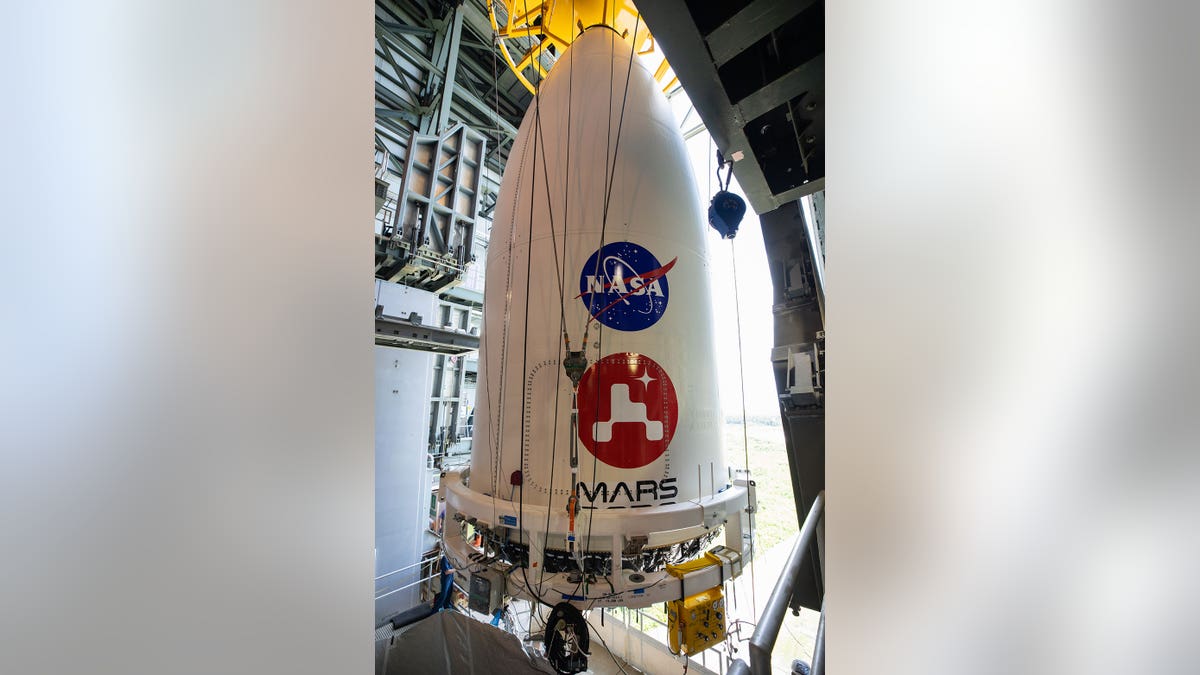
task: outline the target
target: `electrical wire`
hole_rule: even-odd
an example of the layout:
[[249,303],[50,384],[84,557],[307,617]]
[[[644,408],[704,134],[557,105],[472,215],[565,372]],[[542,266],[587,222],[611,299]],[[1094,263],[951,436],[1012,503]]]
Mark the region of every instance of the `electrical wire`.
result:
[[[513,265],[514,265],[513,244],[516,233],[516,214],[520,199],[520,184],[528,154],[530,139],[527,135],[521,154],[521,161],[517,167],[512,212],[510,216],[510,230],[508,244],[508,264],[505,288],[511,288]],[[512,294],[508,293],[506,297],[501,349],[500,383],[506,382],[508,344],[511,325],[511,316]],[[496,431],[493,466],[494,473],[492,489],[493,497],[499,486],[502,469],[504,450],[502,443],[505,417],[501,415]],[[500,386],[498,411],[503,411],[506,387]]]
[[[636,47],[637,32],[640,27],[640,12],[636,19],[624,87],[615,143],[612,147],[611,168],[609,164],[609,147],[612,142],[612,92],[615,76],[615,58],[610,60],[609,104],[607,122],[608,136],[606,142],[604,199],[603,201],[600,243],[593,275],[598,277],[602,263],[599,251],[604,245],[613,185],[615,185],[615,172],[631,75]],[[595,316],[592,311],[594,297],[589,293],[589,317],[586,321],[584,335],[585,349],[587,340],[587,330]],[[615,42],[617,33],[614,27],[610,40]],[[615,55],[615,44],[613,50]]]
[[[740,294],[738,288],[736,269],[736,259],[733,240],[730,240],[732,274],[734,282],[736,323],[737,327],[738,345],[739,380],[741,389],[742,421],[745,465],[747,476],[751,476],[748,447],[748,434],[742,344],[742,332],[740,318]],[[752,614],[757,617],[757,611],[755,587],[755,542],[753,533],[754,527],[754,514],[750,514],[749,523],[752,557],[749,565],[751,580]],[[712,159],[715,149],[711,135],[709,135],[709,151],[707,155],[708,170],[706,174],[706,192],[712,195],[711,182],[713,173],[712,168]],[[716,170],[718,184],[722,190],[727,189],[727,184],[721,187],[720,164]]]
[[[609,203],[615,178],[616,160],[618,156],[622,129],[637,41],[636,37],[640,22],[640,12],[636,21],[630,48],[630,54],[617,129],[617,133],[613,153],[612,175],[604,202],[600,240],[600,246],[597,251],[597,258],[595,275],[599,277],[599,269],[601,262],[600,250],[603,249],[605,233],[608,219]],[[602,323],[598,328],[597,365],[603,357],[603,340],[605,332]],[[590,549],[594,517],[594,509],[589,513],[585,549]],[[619,556],[613,555],[610,561],[610,573],[619,574],[622,567],[622,561]],[[598,458],[593,452],[593,467],[592,484],[595,485],[598,473]],[[611,119],[612,87],[610,79],[608,127],[611,131]],[[593,419],[599,419],[600,396],[596,396]],[[596,390],[601,391],[599,367],[596,371]],[[591,313],[593,296],[589,296],[589,316]],[[585,337],[588,332],[585,326]],[[611,58],[610,64],[616,60]]]
[[[742,340],[742,331],[740,317],[740,296],[738,287],[736,258],[734,246],[734,240],[730,239],[730,250],[735,298],[735,313],[737,321],[739,378],[741,390],[742,424],[745,459],[747,475],[751,475],[748,445],[748,434]],[[749,530],[752,556],[750,563],[752,611],[753,616],[757,617],[755,564],[757,560],[756,543],[754,537],[754,513],[749,513]]]
[[636,38],[640,25],[640,12],[636,19],[631,48],[629,64],[627,71],[623,98],[617,130],[617,135],[613,151],[613,167],[604,202],[604,211],[602,229],[607,222],[607,217],[613,186],[615,182],[615,171],[619,150],[624,117],[626,106],[630,79],[636,48]]
[[[533,239],[532,235],[535,199],[537,184],[537,152],[540,140],[540,96],[542,82],[540,78],[541,41],[539,41],[536,71],[539,75],[534,94],[534,148],[533,173],[531,177],[532,190],[530,198],[529,227],[527,242],[527,280],[525,302],[525,334],[524,338],[526,359],[528,350],[528,321],[530,301],[529,290],[532,267]],[[557,445],[555,436],[552,440],[552,446],[545,527],[543,531],[542,546],[543,556],[549,535],[550,504],[552,500],[555,463]],[[527,452],[524,441],[527,430],[527,419],[526,415],[527,397],[523,395],[521,431],[522,444],[521,449],[522,468],[524,468]],[[545,569],[544,563],[540,569],[539,587],[536,593],[528,582],[527,572],[523,572],[523,577],[526,581],[527,589],[540,603],[548,604],[541,596],[544,581]],[[521,512],[519,530],[523,538],[525,521],[523,515],[523,486],[526,477],[522,474],[520,506]],[[522,372],[522,388],[526,387],[527,365],[523,361]],[[532,541],[527,548],[527,563],[531,557]],[[526,0],[524,4],[525,17],[528,22],[529,11]],[[550,201],[547,175],[547,201]],[[543,145],[542,149],[544,165],[545,149]],[[561,298],[561,279],[559,279],[560,293]],[[553,236],[553,223],[551,229]]]
[[[559,263],[560,257],[558,248],[552,197],[553,192],[550,188],[549,175],[546,159],[545,145],[540,116],[540,87],[539,92],[535,97],[535,132],[542,147],[541,159],[542,163],[542,171],[546,193],[547,211],[550,223],[550,230],[552,247],[555,264],[556,279],[559,293],[560,317],[560,325],[564,338],[567,334],[565,319],[564,290],[565,264],[561,269]],[[563,256],[565,259],[566,231],[564,222]],[[535,164],[534,173],[536,178],[537,168]],[[532,240],[530,244],[532,251]]]
[[[539,77],[534,97],[533,171],[534,175],[532,190],[530,196],[530,209],[527,239],[526,301],[523,334],[524,345],[522,363],[522,373],[527,372],[528,360],[529,296],[532,265],[533,218],[536,195],[537,154],[540,144],[542,152],[542,171],[547,193],[547,201],[559,294],[560,308],[560,323],[565,343],[569,336],[566,329],[564,295],[566,260],[566,229],[564,224],[562,257],[559,257],[548,170],[545,157],[546,151],[541,127],[540,108],[540,88],[542,84],[540,63],[544,41],[537,41],[538,61],[536,69]],[[599,248],[603,248],[619,150],[636,45],[637,32],[640,27],[640,13],[635,24],[626,78],[610,168],[606,150],[605,194]],[[569,181],[570,165],[570,131],[573,97],[573,64],[572,60],[569,77],[567,167],[568,180],[565,200],[569,200],[570,185]],[[555,424],[551,458],[551,473],[549,493],[552,500],[553,494],[553,476],[557,447],[557,425],[559,414],[558,398],[560,394],[561,376],[556,384]],[[542,598],[540,588],[545,576],[545,565],[542,566],[539,588],[536,592],[530,583],[527,572],[528,557],[526,563],[521,569],[527,592],[541,604],[553,606]],[[528,427],[529,410],[527,397],[522,396],[521,447],[522,464],[525,463],[527,449],[524,442]],[[514,259],[512,254],[516,223],[515,214],[519,197],[515,197],[509,242],[509,253],[508,286],[511,287]],[[502,372],[507,361],[508,330],[511,324],[511,295],[506,306]],[[610,64],[610,85],[608,138],[612,142],[612,131],[611,118],[613,98],[611,92],[615,77],[615,58]],[[524,475],[520,484],[519,510],[522,524],[517,529],[522,545],[524,529],[523,506]],[[496,108],[498,112],[498,85],[496,55],[493,49],[493,79]],[[495,463],[494,487],[498,487],[502,470],[502,453],[498,453],[499,457]],[[590,547],[594,517],[589,513],[589,525],[584,550]],[[587,576],[585,570],[579,570],[583,576],[571,597],[577,597],[579,589],[586,586]],[[518,184],[524,165],[529,142],[527,138],[518,175]],[[548,539],[549,531],[550,509],[548,505],[543,536]],[[597,347],[602,354],[604,332],[601,326]],[[597,478],[598,463],[597,458],[593,457],[593,484]],[[611,561],[614,574],[620,569],[620,560]],[[583,349],[587,349],[587,325],[585,324]],[[610,578],[606,577],[614,596],[616,594]],[[597,598],[584,598],[593,601],[612,596],[601,596]],[[502,389],[500,407],[503,408],[504,391]],[[493,489],[493,508],[495,512],[495,489]],[[527,0],[525,0],[525,13],[528,17]],[[485,388],[490,388],[490,384],[485,378]],[[597,256],[597,269],[600,264],[600,256]],[[560,347],[559,362],[563,359]],[[500,379],[505,380],[503,371]]]
[[[563,208],[564,229],[563,258],[561,262],[563,279],[565,279],[567,252],[567,226],[570,217],[571,171],[571,148],[573,144],[572,131],[572,114],[574,106],[573,87],[574,57],[568,59],[568,98],[567,121],[567,135],[565,169],[564,209]],[[571,8],[573,25],[576,20],[575,0],[572,0]],[[573,45],[575,40],[573,39],[571,44]]]
[[[804,644],[792,631],[787,625],[787,618],[785,614],[784,619],[780,624],[788,634],[794,642],[798,645]],[[811,654],[810,657],[811,660]]]
[[[602,189],[606,195],[602,210],[602,221],[599,246],[593,271],[593,276],[598,277],[602,262],[600,252],[604,248],[608,206],[607,195],[609,194],[610,172],[609,152],[612,146],[612,104],[613,100],[612,91],[615,81],[615,57],[609,59],[610,65],[610,79],[608,87],[608,107],[605,121],[606,133],[606,150],[604,162],[604,183]],[[585,320],[583,335],[583,350],[587,349],[591,319]],[[611,55],[615,55],[616,31],[613,27],[613,35],[609,35]],[[589,292],[587,305],[589,318],[593,313],[594,295]],[[615,160],[610,170],[615,172]],[[628,76],[625,91],[627,96]],[[608,20],[605,12],[604,20]]]
[[[520,201],[520,185],[529,148],[530,136],[526,136],[516,177],[508,249],[508,270],[505,288],[512,288],[512,270],[514,262],[513,247],[516,231],[516,214]],[[527,363],[528,341],[528,318],[529,312],[528,293],[530,282],[531,258],[527,253],[525,320],[524,325],[522,383]],[[506,295],[505,325],[504,338],[502,349],[501,382],[505,382],[505,372],[507,361],[508,330],[511,324],[511,305],[512,293]],[[523,488],[525,477],[523,473],[520,485],[518,537],[520,543],[524,546]],[[526,423],[526,410],[525,397],[522,395],[522,406],[520,444],[520,465],[525,465],[524,439]],[[498,429],[495,457],[496,476],[494,486],[498,488],[503,456],[499,441],[501,433]],[[522,572],[526,587],[539,602],[546,603],[534,593],[528,581],[527,573],[523,567]],[[529,231],[532,232],[532,210],[533,198],[536,192],[536,179],[532,185]],[[536,157],[537,137],[533,134],[533,151]],[[504,386],[500,393],[500,408],[503,410]],[[536,160],[534,160],[534,172],[536,177]]]
[[[485,422],[490,436],[492,421],[498,413],[498,408],[494,408],[490,385],[492,374],[491,369],[487,363],[487,357],[488,351],[485,344],[480,356],[480,367],[485,370],[484,384],[485,396],[488,406],[488,415],[486,420],[479,420]],[[492,522],[497,522],[497,500],[496,493],[499,488],[499,480],[501,471],[498,458],[495,454],[499,448],[499,435],[497,434],[493,447],[493,456],[491,500],[493,509]],[[492,51],[493,61],[492,65],[494,105],[496,117],[499,120],[498,62],[497,51],[494,47]],[[493,44],[498,40],[498,33],[493,29]],[[511,245],[510,245],[509,268],[509,276],[511,279]],[[487,168],[481,164],[480,172]],[[507,318],[506,323],[505,332],[507,332]],[[489,229],[489,243],[490,241],[490,227]]]
[[[523,578],[525,582],[525,589],[538,603],[543,604],[549,607],[554,607],[542,598],[539,591],[535,592],[529,581],[527,573],[527,567],[532,551],[532,542],[526,549],[526,564],[520,566]],[[521,498],[519,505],[519,514],[520,521],[518,525],[519,538],[523,538],[524,525],[523,510],[523,488],[524,478],[520,486]]]
[[[569,336],[566,325],[564,289],[566,273],[571,165],[570,160],[570,152],[572,143],[571,132],[571,124],[573,107],[573,80],[574,58],[570,57],[568,63],[567,141],[566,145],[565,180],[563,218],[563,247],[561,260],[556,260],[559,284],[560,326],[563,339],[558,349],[558,363],[563,365],[569,346]],[[545,530],[548,536],[550,513],[550,505],[553,501],[553,476],[555,467],[558,436],[558,427],[561,405],[561,387],[563,373],[558,373],[555,380],[554,417],[552,436],[551,467]],[[549,203],[548,171],[545,166],[545,157],[543,153],[543,172],[546,177]],[[539,592],[544,582],[545,565],[543,564],[539,581]],[[553,244],[554,228],[553,214],[551,210],[551,231]],[[572,0],[572,20],[575,20],[575,1]],[[568,510],[575,505],[569,499]],[[538,133],[541,133],[539,114],[538,119]],[[570,491],[574,495],[575,486],[571,484]],[[574,440],[568,436],[568,444]],[[574,389],[571,400],[574,401]]]
[[[606,143],[604,189],[607,195],[610,178],[609,151],[612,140],[612,107],[613,99],[612,92],[615,79],[615,33],[615,27],[610,38],[610,79],[608,89],[608,105],[606,119]],[[602,252],[604,247],[607,222],[608,204],[606,197],[602,210],[602,221],[599,242],[593,267],[593,278],[599,277],[602,264]],[[585,320],[583,331],[581,349],[586,354],[588,348],[589,334],[595,299],[595,293],[589,293],[587,303],[588,314],[589,318]],[[599,364],[603,357],[603,326],[599,324],[595,374],[597,379],[596,386],[597,392],[601,388]],[[594,521],[594,508],[588,512],[588,528],[583,548],[587,551],[591,545],[591,537]],[[595,486],[598,473],[598,459],[593,452],[593,462],[592,485]],[[599,397],[596,396],[594,418],[599,416]],[[610,571],[618,568],[619,561],[610,560]],[[628,76],[625,88],[626,97],[628,90]],[[610,170],[615,173],[615,160]],[[621,128],[618,124],[618,136]]]
[[[534,209],[536,195],[537,155],[539,143],[538,133],[533,133],[533,173],[531,178],[530,208],[527,235],[525,309],[523,336],[523,352],[521,374],[523,390],[527,378],[528,340],[532,267],[532,253]],[[523,394],[522,399],[520,444],[521,464],[524,468],[528,448],[525,443],[525,438],[528,431],[528,397]],[[523,538],[525,522],[523,514],[525,476],[522,474],[519,490],[519,515],[518,534],[520,543],[524,545]],[[526,583],[526,589],[539,603],[553,606],[542,598],[540,588],[535,593],[528,579],[527,571],[523,566],[522,575]],[[540,90],[541,80],[534,95],[535,107],[535,122],[540,110]],[[543,552],[549,533],[549,505],[547,505],[547,524],[543,534]],[[532,541],[526,548],[526,560],[531,559]],[[550,489],[552,494],[554,462],[552,458],[551,468]],[[557,448],[557,444],[552,444],[552,457]],[[526,16],[528,11],[526,2]]]
[[[535,110],[534,149],[534,160],[533,187],[530,198],[529,226],[527,238],[527,271],[524,340],[525,345],[522,368],[523,383],[527,372],[529,307],[530,303],[529,293],[532,265],[534,208],[537,183],[537,154],[541,136],[540,97],[542,82],[540,64],[543,41],[538,41],[538,65],[535,69],[538,77],[534,99]],[[549,184],[549,176],[545,158],[546,150],[542,142],[542,156],[543,174],[546,186],[552,239],[556,260],[555,268],[558,278],[560,313],[560,325],[566,338],[565,307],[563,300],[563,277],[565,273],[565,262],[562,267],[563,272],[559,273],[558,252]],[[543,535],[543,553],[549,536],[550,511],[553,500],[553,483],[557,449],[557,434],[561,377],[556,379],[555,414],[551,456],[546,519]],[[541,597],[545,574],[544,563],[540,571],[538,590],[534,590],[529,581],[526,568],[521,569],[526,585],[526,589],[539,603],[552,606]],[[527,449],[524,442],[528,426],[528,398],[522,396],[521,446],[522,466],[525,462]],[[522,475],[519,506],[520,514],[519,536],[522,544],[525,521],[523,515],[523,486],[526,478]],[[563,257],[565,261],[566,233],[564,225],[564,246]],[[526,548],[528,561],[532,546]],[[560,364],[563,358],[560,346],[559,355]],[[525,0],[525,12],[528,17],[527,0]]]

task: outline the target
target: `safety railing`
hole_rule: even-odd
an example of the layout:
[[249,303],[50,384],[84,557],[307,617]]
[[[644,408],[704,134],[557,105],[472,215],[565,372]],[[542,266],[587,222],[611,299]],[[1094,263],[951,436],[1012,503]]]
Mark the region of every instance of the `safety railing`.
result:
[[[416,580],[375,596],[375,600],[379,600],[432,579],[439,577],[441,573],[437,555],[431,556],[430,550],[422,554],[422,558],[416,562],[375,577],[376,584],[386,578],[417,568],[430,568],[417,570],[409,574],[414,574],[418,576]],[[427,571],[431,573],[427,576],[423,576]]]
[[394,575],[403,571],[429,563],[428,559],[423,559],[417,562],[400,568],[376,577],[375,576],[375,581]]
[[[823,515],[824,491],[818,495],[806,517],[779,580],[773,590],[750,640],[750,664],[738,658],[734,660],[729,671],[730,675],[771,675],[771,655],[792,597],[800,570],[811,544],[820,536],[819,527]],[[823,675],[824,665],[824,626],[825,622],[824,603],[818,626],[809,675]]]
[[420,578],[414,581],[374,597],[376,601],[422,583],[427,582],[440,576],[440,571],[429,576]]

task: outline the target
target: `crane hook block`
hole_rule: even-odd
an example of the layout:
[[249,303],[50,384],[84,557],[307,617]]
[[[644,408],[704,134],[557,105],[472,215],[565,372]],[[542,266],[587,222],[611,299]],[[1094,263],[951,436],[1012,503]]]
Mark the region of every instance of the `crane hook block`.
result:
[[572,381],[573,386],[577,388],[582,377],[588,366],[588,360],[583,351],[568,351],[566,356],[563,361],[564,369],[568,377]]

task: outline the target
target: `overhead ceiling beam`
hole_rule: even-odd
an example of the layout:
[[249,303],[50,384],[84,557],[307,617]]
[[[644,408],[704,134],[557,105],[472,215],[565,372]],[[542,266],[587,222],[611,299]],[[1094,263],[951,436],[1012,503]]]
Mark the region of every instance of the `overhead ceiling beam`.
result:
[[449,120],[452,100],[457,88],[456,75],[460,54],[463,13],[462,7],[454,10],[454,17],[450,32],[450,39],[445,81],[442,88],[440,104],[438,110],[438,116],[435,121],[435,127],[439,132],[449,127]]
[[737,103],[737,107],[741,112],[744,120],[751,121],[797,96],[820,85],[824,72],[824,54],[822,53],[762,87]]
[[[444,77],[446,72],[435,64],[414,45],[408,41],[390,32],[377,22],[377,35],[402,51],[415,63],[438,77]],[[507,133],[515,137],[518,129],[506,119],[501,116],[497,116],[493,108],[484,101],[461,87],[456,87],[454,93],[454,97],[464,102],[493,122]]]
[[[433,38],[437,33],[436,29],[397,21],[377,20],[377,24],[393,35],[413,35]],[[468,5],[463,7],[464,27],[471,29],[472,33],[478,35],[477,27],[488,28],[486,19],[477,7]],[[490,53],[494,50],[494,46],[483,41],[490,34],[490,30],[479,39],[473,39],[465,33],[461,34],[459,41],[460,46],[467,46]],[[489,81],[493,76],[483,68],[478,59],[460,57],[459,66],[465,66],[482,80]],[[505,96],[505,101],[513,109],[522,108],[520,104]],[[422,66],[429,67],[424,62]]]
[[413,101],[417,101],[419,97],[418,93],[409,85],[407,79],[413,76],[402,68],[397,64],[387,41],[383,40],[377,41],[380,48],[376,53],[393,69],[394,77],[389,76],[377,67],[376,71],[386,78],[393,81],[397,82],[406,93],[410,96]]
[[788,2],[781,2],[777,0],[756,0],[714,30],[705,38],[715,63],[719,66],[727,62],[810,6],[816,0],[800,0]]
[[378,24],[393,33],[398,34],[407,34],[423,36],[433,36],[436,32],[430,28],[399,23],[395,22],[377,21]]
[[729,99],[711,58],[708,46],[690,19],[680,21],[679,17],[690,17],[690,12],[684,0],[642,0],[638,5],[648,27],[670,61],[673,69],[717,146],[727,158],[734,159],[734,173],[752,208],[760,214],[773,210],[778,204],[774,200],[744,130],[745,120]]
[[375,111],[376,118],[396,118],[405,120],[415,125],[419,121],[419,117],[413,110],[381,108],[377,107]]
[[387,30],[377,22],[376,29],[376,35],[407,54],[415,64],[440,77],[444,75],[444,70],[436,65],[417,47],[410,42]]
[[[811,12],[816,0],[757,0],[707,36],[702,35],[694,21],[687,0],[638,0],[638,7],[718,148],[726,158],[733,161],[733,171],[752,208],[761,215],[824,186],[819,175],[776,194],[768,181],[767,170],[779,162],[760,161],[748,134],[758,134],[762,129],[747,130],[747,123],[779,108],[805,91],[821,91],[823,87],[823,57],[815,58],[734,102],[718,70],[717,57],[729,59],[793,19],[807,8]],[[817,134],[812,147],[820,148],[820,130],[814,129],[803,136]],[[808,145],[801,142],[799,152],[810,152]],[[809,162],[805,154],[802,166],[807,174]]]
[[468,91],[461,87],[455,89],[455,97],[463,102],[468,104],[478,112],[483,114],[487,119],[491,120],[506,133],[514,137],[517,135],[517,128],[502,116],[498,116],[495,112],[493,108],[484,101]]

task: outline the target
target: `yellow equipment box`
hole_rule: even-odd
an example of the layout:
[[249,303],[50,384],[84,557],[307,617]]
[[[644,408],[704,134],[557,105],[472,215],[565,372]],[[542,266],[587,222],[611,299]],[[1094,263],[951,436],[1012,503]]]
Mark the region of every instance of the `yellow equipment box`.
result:
[[682,646],[684,652],[690,655],[695,654],[724,640],[726,633],[723,593],[721,587],[716,587],[681,600],[673,600],[666,603],[667,607],[669,634],[669,645],[672,653],[679,655]]

